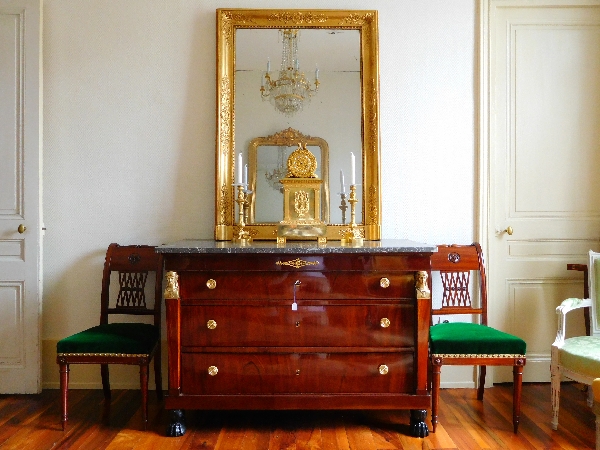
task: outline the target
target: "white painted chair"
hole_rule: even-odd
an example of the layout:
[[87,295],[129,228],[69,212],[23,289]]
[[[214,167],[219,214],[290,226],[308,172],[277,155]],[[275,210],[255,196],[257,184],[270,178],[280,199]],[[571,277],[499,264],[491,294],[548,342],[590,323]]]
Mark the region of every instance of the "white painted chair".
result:
[[[598,316],[599,310],[596,303],[600,298],[600,253],[589,251],[589,285],[590,299],[579,299],[571,298],[564,300],[556,310],[558,315],[558,328],[556,337],[551,350],[551,363],[552,427],[555,431],[558,426],[561,376],[590,386],[588,404],[592,408],[593,400],[593,391],[591,387],[595,379],[600,377],[600,321]],[[568,312],[585,307],[591,307],[590,320],[590,336],[578,336],[565,339],[566,333],[566,316]]]

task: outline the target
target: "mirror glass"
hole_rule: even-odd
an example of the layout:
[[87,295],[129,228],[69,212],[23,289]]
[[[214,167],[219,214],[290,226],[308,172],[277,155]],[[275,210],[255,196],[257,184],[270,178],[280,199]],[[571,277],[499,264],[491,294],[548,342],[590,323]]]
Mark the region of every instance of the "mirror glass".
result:
[[[380,229],[377,18],[376,11],[308,10],[217,10],[218,32],[217,52],[218,92],[216,239],[229,240],[237,221],[238,209],[233,184],[234,167],[241,152],[243,164],[248,164],[250,189],[247,223],[255,239],[274,239],[275,226],[283,217],[283,196],[273,178],[274,173],[297,147],[299,142],[280,144],[265,141],[256,146],[256,140],[265,139],[288,129],[296,130],[300,135],[322,139],[326,143],[328,155],[325,159],[322,145],[309,143],[308,148],[318,158],[317,174],[322,180],[327,173],[323,192],[321,217],[328,225],[327,239],[339,239],[339,231],[350,222],[350,206],[347,200],[352,177],[351,153],[354,159],[357,200],[355,212],[356,222],[363,228],[366,239],[379,239]],[[271,81],[279,79],[285,45],[284,30],[297,30],[297,59],[293,63],[315,92],[297,113],[286,115],[277,109],[261,87],[268,84],[267,72]],[[250,151],[254,146],[257,161],[251,161]]]
[[[276,109],[268,97],[261,98],[260,87],[269,64],[271,80],[278,79],[283,50],[282,31],[274,29],[238,29],[236,34],[235,85],[235,115],[236,119],[235,140],[237,152],[248,149],[251,141],[258,136],[269,136],[286,128],[290,127],[305,135],[318,136],[327,142],[329,149],[329,170],[332,175],[322,194],[330,192],[331,208],[320,215],[326,223],[342,224],[341,197],[341,172],[344,176],[345,184],[344,190],[348,192],[351,175],[351,153],[358,156],[355,171],[362,174],[361,158],[362,148],[361,123],[360,35],[359,30],[328,29],[305,29],[297,32],[297,39],[299,68],[310,84],[314,83],[317,69],[319,84],[318,90],[299,112],[288,116]],[[265,177],[265,165],[278,165],[278,152],[264,150],[258,152],[257,183],[254,193],[255,214],[250,223],[274,223],[283,219],[283,195],[273,195],[279,191],[260,189]],[[361,218],[361,192],[359,188],[355,214]],[[290,153],[298,146],[296,141],[285,152],[284,165]],[[322,161],[320,155],[313,151],[318,161]]]

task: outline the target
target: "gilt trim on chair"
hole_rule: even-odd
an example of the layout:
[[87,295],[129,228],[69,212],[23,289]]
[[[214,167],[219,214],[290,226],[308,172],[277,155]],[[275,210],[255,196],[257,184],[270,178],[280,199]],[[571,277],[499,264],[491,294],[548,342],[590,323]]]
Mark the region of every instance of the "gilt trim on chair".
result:
[[432,354],[431,357],[450,358],[507,358],[525,358],[525,354]]
[[57,357],[69,357],[78,356],[85,357],[89,356],[98,357],[112,357],[133,358],[146,357],[150,355],[148,353],[138,354],[114,353],[57,353]]

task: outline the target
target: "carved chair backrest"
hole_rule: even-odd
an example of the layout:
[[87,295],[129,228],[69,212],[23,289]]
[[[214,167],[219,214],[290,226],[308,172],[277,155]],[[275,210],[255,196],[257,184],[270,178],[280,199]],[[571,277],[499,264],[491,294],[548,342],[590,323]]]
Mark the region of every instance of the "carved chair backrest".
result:
[[[443,293],[441,307],[432,309],[432,316],[465,314],[481,316],[480,323],[487,325],[487,294],[485,268],[481,247],[477,242],[471,245],[438,245],[438,251],[433,253],[431,260],[431,271],[440,273]],[[473,295],[478,293],[473,291],[473,286],[479,286],[479,300],[477,307],[473,300]]]
[[588,274],[589,292],[591,303],[590,326],[591,334],[594,336],[600,337],[600,310],[598,302],[600,301],[600,253],[589,251],[589,262],[588,266],[589,270]]
[[[154,324],[160,327],[160,318],[162,294],[163,265],[162,254],[156,252],[154,246],[139,245],[123,246],[113,243],[108,248],[105,261],[103,273],[101,299],[101,313],[100,324],[108,324],[108,316],[112,314],[150,315],[154,317]],[[154,298],[151,303],[147,297],[146,285],[149,273],[155,273]],[[111,300],[111,279],[118,279],[118,292],[115,299]],[[111,276],[116,273],[117,277]]]

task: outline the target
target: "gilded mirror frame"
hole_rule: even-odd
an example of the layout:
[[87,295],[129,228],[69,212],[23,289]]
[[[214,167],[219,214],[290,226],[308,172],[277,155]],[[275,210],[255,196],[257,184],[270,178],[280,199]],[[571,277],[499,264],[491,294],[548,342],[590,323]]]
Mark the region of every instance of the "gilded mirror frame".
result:
[[[380,240],[381,234],[379,95],[378,16],[376,10],[302,10],[280,9],[217,9],[217,101],[215,219],[215,240],[231,240],[236,226],[236,214],[234,189],[235,159],[235,42],[237,29],[265,28],[274,29],[288,28],[309,29],[339,29],[356,30],[360,31],[361,79],[361,99],[362,173],[358,181],[362,192],[362,214],[358,225],[366,240]],[[277,224],[247,224],[245,228],[256,239],[275,240],[277,236]],[[327,224],[327,240],[339,240],[348,225],[336,224]]]
[[[248,147],[249,189],[254,193],[256,193],[258,170],[258,147],[291,147],[293,151],[300,144],[310,147],[319,147],[320,153],[318,160],[318,164],[323,182],[323,189],[322,198],[320,202],[322,207],[321,215],[321,219],[327,223],[329,222],[329,148],[328,143],[323,139],[319,137],[308,136],[292,128],[288,128],[270,136],[264,137],[258,137],[251,140]],[[255,225],[262,226],[256,229],[256,233],[252,233],[254,239],[269,239],[270,236],[262,236],[258,235],[258,231],[264,231],[261,222],[255,224],[256,199],[256,195],[251,195],[248,216],[246,223],[250,229]],[[283,210],[283,198],[282,200],[282,212]]]

